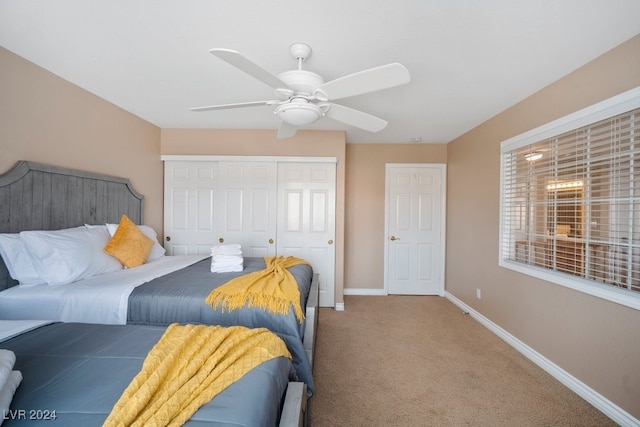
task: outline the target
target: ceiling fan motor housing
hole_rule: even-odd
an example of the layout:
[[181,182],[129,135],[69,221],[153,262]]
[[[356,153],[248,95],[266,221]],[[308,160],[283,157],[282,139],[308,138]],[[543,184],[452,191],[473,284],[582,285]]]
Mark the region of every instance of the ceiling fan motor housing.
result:
[[319,74],[304,70],[292,70],[281,73],[277,77],[289,86],[288,87],[294,90],[298,94],[312,95],[315,89],[324,83],[323,79]]

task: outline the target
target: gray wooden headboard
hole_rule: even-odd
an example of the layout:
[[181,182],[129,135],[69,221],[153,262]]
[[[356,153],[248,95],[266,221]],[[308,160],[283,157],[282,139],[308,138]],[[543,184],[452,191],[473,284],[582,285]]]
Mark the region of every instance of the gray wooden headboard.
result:
[[[15,233],[26,230],[54,230],[88,224],[118,223],[122,215],[126,214],[134,223],[141,224],[143,219],[144,197],[133,189],[129,179],[19,160],[12,169],[0,176],[0,233]],[[0,291],[18,283],[9,276],[3,260],[0,257]]]

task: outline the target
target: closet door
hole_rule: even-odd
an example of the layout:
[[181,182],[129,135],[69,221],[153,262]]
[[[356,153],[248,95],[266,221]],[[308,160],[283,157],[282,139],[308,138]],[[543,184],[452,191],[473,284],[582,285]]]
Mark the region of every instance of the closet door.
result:
[[335,303],[334,293],[335,281],[335,203],[336,169],[335,163],[283,163],[278,164],[278,183],[277,254],[286,256],[293,255],[308,260],[316,273],[319,273],[320,306],[333,307]]
[[220,162],[218,171],[219,201],[217,205],[217,231],[216,244],[229,243],[238,243],[242,245],[243,255],[249,257],[275,256],[276,252],[275,240],[276,236],[276,208],[277,162]]
[[217,237],[215,226],[216,182],[216,162],[189,162],[165,161],[164,223],[165,247],[168,255],[197,254],[209,254],[211,247],[215,244]]

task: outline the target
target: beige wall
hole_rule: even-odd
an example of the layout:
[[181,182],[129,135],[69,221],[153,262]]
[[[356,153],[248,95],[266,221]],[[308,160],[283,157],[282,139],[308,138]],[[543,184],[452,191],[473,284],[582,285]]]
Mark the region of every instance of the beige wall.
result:
[[275,130],[233,130],[211,129],[163,129],[161,133],[161,155],[219,155],[321,157],[333,157],[337,159],[336,194],[336,232],[335,241],[336,261],[335,300],[336,304],[343,304],[344,251],[345,209],[345,133],[341,131],[299,131],[294,138],[277,139]]
[[145,196],[145,222],[158,231],[162,232],[163,178],[163,168],[160,159],[160,129],[141,119],[27,61],[0,47],[0,173],[7,172],[18,160],[27,160],[130,178],[136,190]]
[[384,289],[385,199],[385,163],[447,163],[447,146],[443,144],[348,144],[346,152],[346,205],[345,238],[345,289],[367,289],[380,290]]
[[[446,290],[612,401],[640,420],[640,312],[550,283],[498,267],[499,195],[500,141],[518,134],[640,85],[640,35],[512,107],[473,130],[448,144],[448,176]],[[482,300],[475,298],[476,288],[482,289]]]

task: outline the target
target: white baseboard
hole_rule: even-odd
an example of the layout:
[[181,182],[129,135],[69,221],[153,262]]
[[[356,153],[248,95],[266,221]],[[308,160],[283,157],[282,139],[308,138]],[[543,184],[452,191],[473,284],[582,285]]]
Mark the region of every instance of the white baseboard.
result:
[[[386,296],[387,292],[382,289],[373,289],[351,288],[343,289],[343,295],[350,295],[371,296]],[[335,308],[336,311],[344,311],[345,307],[344,303],[336,303]]]
[[373,296],[386,296],[387,292],[383,289],[375,289],[353,288],[344,288],[343,291],[343,295],[350,295]]
[[448,292],[445,292],[445,297],[498,336],[548,373],[606,415],[619,425],[627,427],[636,426],[640,427],[640,421],[624,410],[579,380],[539,353],[463,302]]

